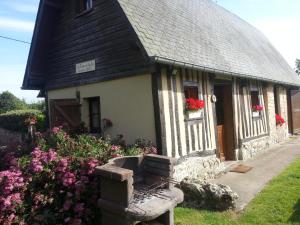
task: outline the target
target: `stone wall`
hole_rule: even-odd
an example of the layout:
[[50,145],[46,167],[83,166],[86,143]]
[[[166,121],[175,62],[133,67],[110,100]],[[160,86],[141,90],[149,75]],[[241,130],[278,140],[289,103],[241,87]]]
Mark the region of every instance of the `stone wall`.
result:
[[223,163],[218,159],[216,155],[211,155],[213,156],[195,156],[186,158],[182,160],[174,167],[175,171],[174,175],[174,179],[178,181],[182,181],[186,177],[203,180],[216,178],[217,176],[225,170]]
[[256,155],[265,151],[272,145],[271,140],[269,136],[265,137],[264,137],[257,139],[256,139],[246,142],[242,144],[239,153],[239,157],[237,157],[241,160],[244,160],[252,158]]
[[5,129],[0,128],[0,146],[4,146],[9,145],[13,143],[21,143],[22,141],[22,134],[21,134],[17,132],[12,132]]

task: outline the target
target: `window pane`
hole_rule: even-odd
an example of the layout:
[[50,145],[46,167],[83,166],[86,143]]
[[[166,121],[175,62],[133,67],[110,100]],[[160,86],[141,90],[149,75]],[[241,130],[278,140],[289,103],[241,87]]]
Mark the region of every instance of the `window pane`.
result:
[[190,98],[197,99],[199,98],[198,87],[194,86],[187,86],[183,89],[185,89],[185,97],[186,99]]
[[252,106],[259,105],[260,105],[259,99],[259,95],[258,91],[251,91],[251,100]]
[[100,122],[99,115],[93,115],[92,122],[92,127],[95,128],[99,128],[100,126]]
[[93,101],[92,104],[92,114],[99,114],[99,102],[97,101]]

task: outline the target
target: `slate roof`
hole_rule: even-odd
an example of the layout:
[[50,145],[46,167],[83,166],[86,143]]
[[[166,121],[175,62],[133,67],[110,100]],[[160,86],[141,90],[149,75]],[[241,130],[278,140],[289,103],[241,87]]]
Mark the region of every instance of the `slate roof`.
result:
[[185,63],[196,67],[207,68],[229,74],[244,76],[287,84],[300,86],[300,79],[276,49],[270,43],[262,33],[251,25],[225,9],[210,0],[118,0],[139,38],[149,57],[153,57],[158,61],[175,61],[179,63]]

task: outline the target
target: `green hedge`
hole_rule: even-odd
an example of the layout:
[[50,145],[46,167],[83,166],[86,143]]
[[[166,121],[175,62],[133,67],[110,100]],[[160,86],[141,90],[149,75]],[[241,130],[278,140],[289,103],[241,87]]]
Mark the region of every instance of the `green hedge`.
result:
[[24,133],[27,132],[27,127],[25,123],[25,120],[29,118],[34,117],[38,120],[36,126],[38,131],[45,131],[47,126],[46,125],[46,118],[45,114],[41,111],[37,110],[16,110],[14,111],[10,111],[6,113],[2,114],[0,114],[0,127],[11,131],[15,131]]

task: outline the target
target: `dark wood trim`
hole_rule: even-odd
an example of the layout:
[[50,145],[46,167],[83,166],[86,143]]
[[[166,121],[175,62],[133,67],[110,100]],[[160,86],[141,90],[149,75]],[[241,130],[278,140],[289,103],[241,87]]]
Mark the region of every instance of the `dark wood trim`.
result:
[[163,145],[163,135],[165,128],[164,118],[163,111],[163,102],[161,82],[161,69],[159,65],[156,66],[156,70],[152,75],[152,92],[153,100],[154,112],[155,120],[156,140],[156,145],[158,150],[158,154],[162,155],[163,154],[163,150],[166,150],[166,138]]
[[288,116],[288,126],[289,132],[290,134],[294,134],[294,128],[293,113],[291,95],[291,90],[289,89],[287,89],[287,100]]
[[[182,100],[183,104],[185,102],[184,87],[184,83],[187,79],[187,77],[186,70],[184,68],[180,68],[180,82],[181,88],[183,91],[182,96]],[[190,146],[190,142],[188,130],[189,126],[186,122],[185,125],[185,133],[186,147],[186,151],[188,155],[191,150],[189,146]],[[183,77],[183,70],[185,74],[185,77]],[[186,115],[184,113],[184,119]]]
[[264,103],[265,107],[264,111],[266,118],[266,127],[268,134],[270,131],[270,125],[269,110],[269,105],[268,92],[268,88],[269,88],[267,84],[265,82],[262,87],[264,100],[265,101]]
[[[174,98],[175,118],[176,130],[177,138],[178,152],[179,156],[181,156],[183,155],[182,150],[181,135],[180,126],[180,122],[183,122],[179,120],[179,110],[177,92],[178,92],[177,87],[177,79],[179,79],[180,78],[176,77],[180,75],[178,73],[174,75],[173,72],[171,77],[172,81],[172,86]],[[172,68],[172,72],[174,69],[176,68]]]
[[75,19],[77,19],[90,13],[94,10],[93,6],[92,8],[85,10],[79,13],[76,13]]
[[63,9],[63,3],[55,3],[49,0],[44,0],[44,4],[49,7],[51,7],[59,10]]
[[168,67],[167,70],[167,78],[169,103],[168,105],[170,114],[170,118],[165,118],[170,120],[171,132],[172,151],[172,157],[175,157],[176,153],[176,149],[175,140],[177,138],[175,135],[175,127],[176,125],[174,124],[175,118],[175,116],[173,112],[173,106],[175,106],[173,101],[172,97],[174,93],[173,84],[172,80],[173,80],[172,76],[173,76],[172,72],[172,68],[170,67]]
[[[216,102],[212,103],[212,108],[214,124],[215,135],[216,147],[216,154],[219,159],[220,157],[220,145],[218,137],[217,117],[216,106]],[[216,75],[214,74],[212,75],[210,75],[209,78],[210,79],[212,83],[211,85],[212,91],[212,95],[215,95],[215,77]]]

